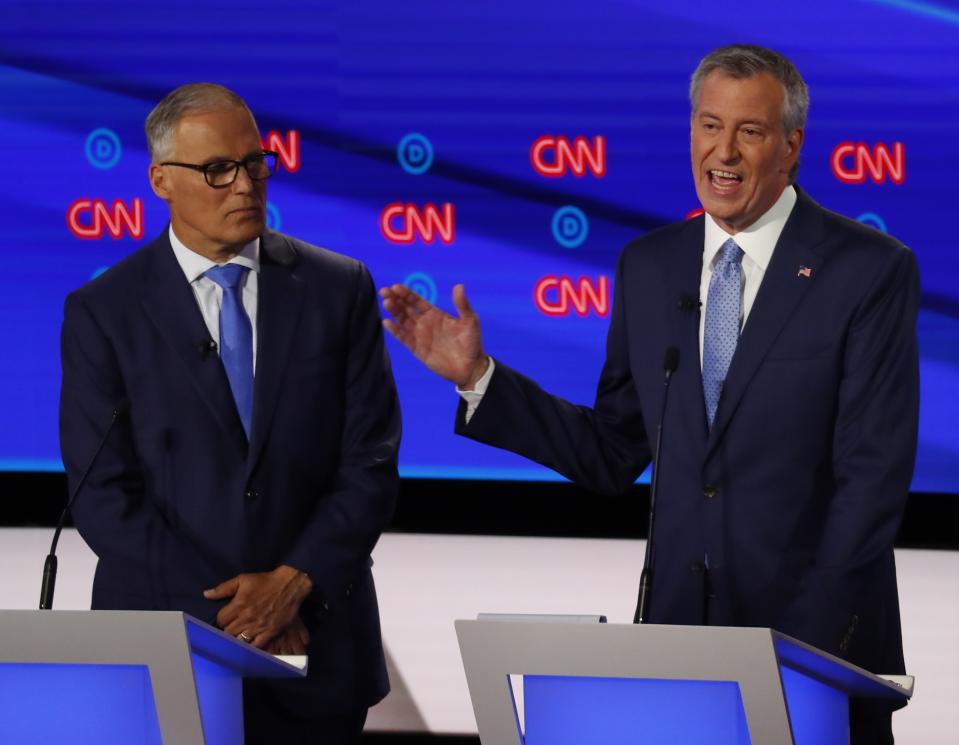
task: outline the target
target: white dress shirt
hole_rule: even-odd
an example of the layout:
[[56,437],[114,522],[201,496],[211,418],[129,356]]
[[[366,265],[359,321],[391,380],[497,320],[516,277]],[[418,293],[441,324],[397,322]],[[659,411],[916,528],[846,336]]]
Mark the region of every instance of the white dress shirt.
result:
[[701,279],[699,294],[701,305],[699,332],[700,361],[702,366],[705,320],[709,286],[718,253],[726,240],[732,237],[744,253],[742,260],[743,280],[740,330],[744,327],[759,290],[763,278],[785,224],[797,200],[795,189],[790,184],[785,189],[775,204],[754,223],[739,233],[731,235],[721,228],[709,214],[705,215],[705,232]]
[[[716,257],[723,243],[732,236],[743,252],[742,265],[744,279],[741,324],[743,328],[756,298],[763,278],[785,224],[797,200],[796,192],[793,186],[788,185],[773,206],[754,223],[734,236],[730,235],[719,226],[709,214],[705,215],[705,232],[700,290],[701,308],[699,330],[700,361],[702,366],[705,313],[708,297],[708,291]],[[491,357],[488,369],[472,390],[466,391],[456,388],[457,392],[467,403],[465,419],[468,423],[486,391],[495,367],[494,361]]]
[[[171,225],[169,229],[169,238],[175,257],[192,289],[202,316],[211,337],[217,344],[217,349],[219,354],[219,317],[223,294],[222,288],[203,274],[211,268],[217,265],[217,263],[191,250],[178,239]],[[245,245],[241,251],[227,263],[235,263],[251,269],[246,274],[242,290],[242,304],[250,319],[253,333],[252,339],[255,373],[257,342],[257,301],[259,261],[259,237]]]

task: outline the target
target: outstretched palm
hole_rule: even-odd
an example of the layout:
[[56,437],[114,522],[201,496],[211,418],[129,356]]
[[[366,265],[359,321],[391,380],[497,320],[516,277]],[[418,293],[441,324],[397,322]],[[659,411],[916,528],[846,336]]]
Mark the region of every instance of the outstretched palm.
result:
[[487,366],[487,357],[483,351],[479,319],[468,303],[463,285],[455,285],[453,292],[453,301],[458,313],[458,318],[444,312],[403,285],[395,285],[380,290],[385,309],[394,317],[384,321],[385,327],[421,361],[434,372],[464,388],[472,387]]

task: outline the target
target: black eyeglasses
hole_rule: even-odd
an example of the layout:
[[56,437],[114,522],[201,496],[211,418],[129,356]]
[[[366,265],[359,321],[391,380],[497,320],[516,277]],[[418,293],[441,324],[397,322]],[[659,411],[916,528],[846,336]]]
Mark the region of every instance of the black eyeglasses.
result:
[[188,168],[202,172],[208,185],[214,188],[224,188],[230,186],[236,179],[240,166],[244,167],[251,180],[258,181],[267,179],[277,171],[278,153],[273,151],[265,151],[248,156],[241,161],[229,160],[218,161],[201,165],[179,162],[166,161],[159,164]]

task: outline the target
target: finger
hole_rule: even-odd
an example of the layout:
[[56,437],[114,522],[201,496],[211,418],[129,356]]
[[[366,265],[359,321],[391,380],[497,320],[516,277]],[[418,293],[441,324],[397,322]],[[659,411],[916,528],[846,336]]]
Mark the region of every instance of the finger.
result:
[[282,635],[278,637],[265,633],[260,633],[254,636],[250,644],[259,649],[265,649],[273,643],[278,644],[276,645],[282,644]]
[[461,318],[474,318],[476,315],[467,298],[465,288],[463,284],[456,284],[453,289],[453,304]]
[[204,591],[204,597],[212,600],[229,598],[235,595],[239,586],[239,577],[237,576],[223,582],[213,588]]
[[394,284],[391,288],[399,306],[405,306],[405,310],[417,314],[421,314],[435,307],[417,293],[404,285],[398,284]]
[[310,635],[308,630],[304,625],[300,624],[295,628],[296,636],[298,640],[302,646],[304,651],[308,645],[310,640]]
[[391,300],[384,300],[383,305],[385,311],[393,317],[392,320],[401,325],[407,322],[413,313],[404,305]]
[[397,283],[390,286],[389,290],[400,302],[405,302],[415,295],[417,294],[405,285]]
[[255,638],[255,631],[250,623],[241,619],[236,619],[221,625],[221,628],[228,634],[237,638],[242,633],[251,638]]
[[240,617],[242,613],[242,608],[234,601],[232,601],[218,611],[216,619],[219,626],[225,630],[229,625],[236,622]]
[[384,326],[389,333],[400,342],[412,350],[415,344],[415,335],[407,329],[388,319],[383,319]]

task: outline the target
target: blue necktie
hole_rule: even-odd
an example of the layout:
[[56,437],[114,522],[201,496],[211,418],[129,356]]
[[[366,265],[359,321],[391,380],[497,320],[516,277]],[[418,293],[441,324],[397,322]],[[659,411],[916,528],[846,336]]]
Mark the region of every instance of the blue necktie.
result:
[[254,384],[252,325],[242,303],[242,285],[248,268],[234,263],[228,263],[211,268],[204,275],[222,288],[223,294],[219,317],[220,357],[228,378],[239,415],[248,439],[250,435],[253,405],[253,382]]
[[704,330],[703,369],[703,381],[707,416],[710,429],[713,424],[724,382],[739,338],[742,297],[742,250],[731,237],[721,247],[719,257],[714,267],[709,287]]

